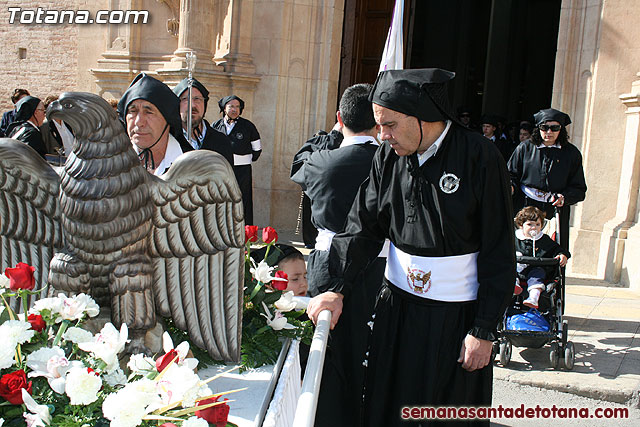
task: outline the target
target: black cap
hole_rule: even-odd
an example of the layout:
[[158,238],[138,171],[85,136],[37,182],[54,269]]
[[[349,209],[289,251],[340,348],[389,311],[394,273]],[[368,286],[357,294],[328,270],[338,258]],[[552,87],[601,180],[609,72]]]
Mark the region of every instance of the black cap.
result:
[[570,117],[565,113],[555,109],[551,108],[547,109],[541,110],[534,115],[536,127],[548,121],[556,121],[565,127],[571,123]]
[[449,119],[459,121],[452,112],[448,101],[447,84],[456,74],[446,70],[435,68],[427,68],[425,69],[392,70],[384,71],[379,74],[369,99],[372,102],[386,108],[403,113],[410,116],[414,116],[423,121],[430,122],[440,121]]
[[186,143],[183,132],[180,114],[180,103],[179,99],[171,89],[164,83],[144,73],[140,73],[132,82],[119,101],[117,109],[120,118],[126,126],[126,116],[129,105],[134,101],[140,99],[145,100],[153,104],[160,112],[168,123],[170,128],[170,132],[179,142]]
[[23,122],[28,120],[34,113],[38,106],[41,101],[39,98],[31,96],[25,96],[19,100],[16,104],[16,111],[15,122]]
[[[201,93],[204,99],[205,113],[206,111],[209,98],[209,92],[204,85],[194,78],[193,81],[193,87],[198,89]],[[179,97],[183,94],[182,93],[188,89],[188,78],[184,78],[172,91]]]
[[[298,254],[302,257],[302,253],[299,250],[292,246],[278,243],[274,245],[270,250],[266,261],[269,266],[274,266],[276,265],[286,258],[294,254]],[[264,259],[266,252],[267,245],[263,247],[252,251],[250,255],[253,260],[258,263]]]
[[239,101],[240,105],[240,114],[241,114],[244,108],[245,104],[243,100],[237,96],[235,95],[230,95],[225,97],[224,97],[219,100],[218,103],[220,110],[220,112],[223,112],[226,105],[226,104],[235,99]]
[[496,115],[490,114],[486,114],[482,116],[481,120],[481,124],[489,124],[495,127],[497,127],[499,122],[500,121],[498,116]]

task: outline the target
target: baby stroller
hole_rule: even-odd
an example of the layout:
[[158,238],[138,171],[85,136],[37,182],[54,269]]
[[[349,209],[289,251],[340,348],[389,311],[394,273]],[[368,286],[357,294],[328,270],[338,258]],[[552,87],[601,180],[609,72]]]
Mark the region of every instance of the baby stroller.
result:
[[[534,348],[542,348],[545,344],[550,343],[549,360],[552,368],[559,369],[561,358],[567,371],[573,369],[575,360],[574,344],[568,340],[568,321],[564,319],[565,297],[565,282],[564,269],[559,267],[559,259],[518,256],[516,262],[533,266],[553,266],[554,274],[545,279],[545,288],[540,296],[538,310],[530,309],[522,304],[528,295],[526,282],[521,282],[522,292],[518,295],[514,295],[512,302],[506,311],[502,321],[498,327],[499,340],[494,343],[494,354],[498,354],[500,363],[505,367],[510,363],[512,352],[512,346]],[[559,233],[556,229],[555,240],[559,242]],[[556,221],[560,220],[559,215],[556,211]]]

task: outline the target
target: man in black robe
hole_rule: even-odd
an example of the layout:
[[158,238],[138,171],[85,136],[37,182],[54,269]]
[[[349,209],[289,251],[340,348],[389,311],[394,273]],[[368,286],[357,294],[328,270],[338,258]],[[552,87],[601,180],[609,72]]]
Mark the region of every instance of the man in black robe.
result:
[[187,131],[188,121],[188,78],[185,78],[173,89],[174,93],[180,98],[180,113],[182,121],[183,132],[185,137],[194,149],[202,149],[214,151],[220,154],[233,166],[233,155],[230,141],[225,134],[215,129],[213,129],[204,117],[206,112],[209,98],[209,92],[204,85],[197,80],[193,78],[192,95],[192,100],[191,123],[193,131],[190,139]]
[[260,136],[256,127],[252,122],[241,117],[245,105],[244,101],[235,95],[230,95],[219,100],[218,104],[223,117],[216,122],[213,127],[228,136],[231,141],[234,160],[233,165],[235,175],[242,193],[245,224],[249,225],[253,223],[252,182],[252,174],[251,163],[257,161],[262,151]]
[[[315,246],[308,259],[307,274],[310,295],[314,296],[327,289],[331,280],[328,274],[329,250],[332,237],[344,228],[350,210],[359,188],[369,175],[373,158],[379,145],[376,137],[377,131],[371,103],[368,99],[372,86],[365,84],[357,84],[346,89],[341,99],[337,119],[344,138],[336,131],[310,139],[295,156],[292,168],[292,180],[300,185],[311,200],[312,221],[319,231]],[[345,301],[344,314],[336,328],[331,332],[324,366],[315,424],[317,426],[356,426],[360,415],[358,410],[364,378],[364,368],[361,364],[365,358],[368,330],[367,322],[372,314],[376,294],[381,285],[385,266],[385,257],[379,257],[364,270],[362,276],[354,285]]]
[[184,153],[193,150],[184,137],[180,115],[180,100],[166,84],[144,73],[140,73],[132,82],[119,101],[117,110],[120,120],[124,123],[134,148],[145,168],[151,173],[157,176],[164,174],[178,157]]
[[352,208],[344,231],[332,238],[329,265],[331,281],[326,292],[312,299],[307,311],[313,322],[324,308],[332,311],[332,327],[337,323],[343,308],[343,300],[356,282],[359,272],[376,257],[386,237],[391,241],[383,286],[378,294],[371,326],[361,421],[363,426],[386,426],[403,425],[406,406],[490,406],[492,391],[492,367],[490,359],[495,330],[512,295],[515,278],[514,237],[509,179],[504,162],[496,147],[458,123],[447,105],[447,83],[455,74],[439,69],[385,71],[379,74],[371,98],[383,145],[376,153],[369,178],[362,186]]
[[[10,124],[15,120],[17,110],[15,107],[14,109],[4,112],[0,121],[0,137],[8,136],[7,130]],[[19,100],[26,96],[29,96],[30,94],[28,90],[20,88],[16,88],[13,93],[11,97],[11,101],[15,106]]]
[[35,150],[44,158],[47,153],[46,147],[43,140],[40,128],[45,118],[45,110],[43,102],[38,98],[30,96],[24,96],[16,105],[16,112],[15,121],[12,122],[7,129],[7,133],[8,137],[19,140],[25,143]]

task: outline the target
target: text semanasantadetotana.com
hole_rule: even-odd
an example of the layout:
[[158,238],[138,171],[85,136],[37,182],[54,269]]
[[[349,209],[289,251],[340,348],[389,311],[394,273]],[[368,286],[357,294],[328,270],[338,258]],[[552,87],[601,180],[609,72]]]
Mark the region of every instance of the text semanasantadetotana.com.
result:
[[629,418],[629,412],[627,408],[597,408],[592,411],[588,408],[564,407],[542,407],[538,404],[534,407],[527,407],[523,404],[518,407],[504,407],[500,405],[496,407],[438,407],[416,406],[406,406],[401,409],[401,419],[475,419],[508,418],[522,419],[527,418],[576,418],[580,419],[589,418]]
[[89,10],[67,10],[45,9],[39,7],[36,9],[25,9],[18,7],[9,7],[8,10],[10,12],[9,23],[28,24],[125,24],[131,23],[135,24],[139,23],[146,24],[149,18],[149,12],[145,10],[97,10],[94,18]]

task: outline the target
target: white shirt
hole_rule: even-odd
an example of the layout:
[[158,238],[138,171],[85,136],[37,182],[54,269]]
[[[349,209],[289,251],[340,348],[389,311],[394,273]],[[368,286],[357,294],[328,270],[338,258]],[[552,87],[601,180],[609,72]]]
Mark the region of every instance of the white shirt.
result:
[[445,129],[432,145],[423,153],[418,155],[419,166],[421,166],[430,158],[435,155],[439,147],[446,136],[450,128],[452,121],[447,119]]
[[235,120],[230,123],[228,123],[226,119],[223,119],[223,123],[225,124],[226,132],[227,135],[229,135],[233,129],[236,123],[236,120]]
[[61,121],[61,124],[58,124],[56,120],[51,120],[55,125],[62,140],[65,155],[68,156],[71,154],[73,145],[75,138],[73,134],[67,127],[63,121]]
[[[179,156],[183,154],[183,152],[178,141],[173,137],[170,133],[166,150],[164,158],[162,160],[157,166],[154,172],[154,175],[159,176],[163,175],[165,172]],[[134,149],[138,154],[143,151],[143,150],[138,147],[134,144]]]
[[351,145],[362,144],[369,142],[373,143],[373,145],[378,146],[380,145],[376,138],[371,136],[357,135],[355,136],[345,137],[340,145],[340,148],[346,147]]

